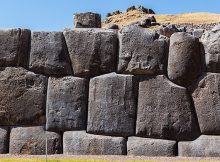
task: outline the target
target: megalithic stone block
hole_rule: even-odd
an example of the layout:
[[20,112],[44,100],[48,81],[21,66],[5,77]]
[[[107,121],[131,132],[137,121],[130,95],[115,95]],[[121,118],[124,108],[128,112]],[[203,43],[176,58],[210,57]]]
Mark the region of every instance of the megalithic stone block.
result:
[[31,31],[27,29],[23,29],[17,28],[19,29],[14,29],[0,30],[0,67],[13,66],[21,66],[26,68],[28,64],[29,53],[30,47],[30,41]]
[[[52,132],[46,132],[43,126],[36,126],[34,127],[18,127],[12,128],[10,135],[10,140],[9,153],[12,154],[19,154],[38,155],[45,155],[47,150],[47,154],[57,154],[61,152],[61,137],[58,133]],[[46,148],[47,145],[47,149]]]
[[200,47],[199,39],[194,37],[191,35],[187,33],[183,32],[179,32],[173,34],[170,39],[170,45],[168,61],[168,65],[167,70],[169,79],[173,82],[179,85],[186,87],[190,85],[194,80],[198,78],[201,73],[202,69],[202,58],[201,54]]
[[220,155],[220,136],[213,136],[201,135],[199,138],[193,141],[189,141],[181,142],[178,143],[178,150],[179,156],[192,157],[219,157]]
[[47,77],[40,75],[35,74],[32,72],[28,71],[23,68],[8,67],[0,71],[0,125],[28,125],[45,124],[46,87],[47,85]]
[[63,139],[63,152],[64,154],[75,155],[125,155],[126,153],[126,139],[122,137],[118,137],[104,136],[88,134],[84,131],[67,131],[69,132],[64,132]]
[[220,25],[219,25],[215,27],[210,31],[206,31],[203,35],[201,39],[202,43],[204,47],[205,56],[206,66],[206,71],[216,73],[220,73],[220,39]]
[[144,29],[140,27],[134,26],[128,26],[121,30],[119,34],[120,47],[119,52],[119,58],[118,69],[119,73],[136,74],[144,74],[142,75],[151,74],[162,74],[166,73],[167,58],[169,45],[168,47],[168,38],[164,37],[159,37],[159,35],[155,32]]
[[200,127],[201,133],[204,134],[216,135],[220,135],[220,74],[214,73],[206,73],[195,83],[194,83],[190,88],[192,92],[192,97],[194,101],[196,111]]
[[65,39],[62,32],[32,32],[31,48],[29,66],[30,70],[36,73],[47,75],[54,75],[58,76],[71,75],[72,73],[70,58],[69,57],[67,47],[65,41]]
[[177,150],[177,146],[176,141],[167,140],[159,139],[146,138],[134,137],[129,137],[127,143],[127,154],[131,156],[131,155],[136,156],[165,156],[167,157],[172,156],[176,156]]
[[9,128],[7,127],[0,127],[0,154],[4,154],[8,153],[9,139]]
[[194,108],[190,96],[185,88],[177,85],[168,80],[165,76],[161,75],[157,75],[159,76],[145,77],[141,78],[139,84],[138,106],[136,126],[136,135],[141,137],[158,138],[181,141],[179,140],[191,140],[196,138],[200,133],[198,123],[196,119],[196,115],[194,112]]
[[68,77],[58,78],[50,77],[48,82],[47,99],[46,110],[47,108],[47,122],[46,124],[47,130],[56,131],[79,130],[86,130],[87,108],[88,86],[88,82],[86,79],[69,76]]
[[77,28],[101,28],[101,15],[96,13],[88,12],[84,13],[78,13],[74,14],[74,27]]
[[114,30],[108,29],[110,30],[98,29],[77,29],[73,30],[68,30],[64,31],[64,34],[72,63],[73,70],[75,76],[85,77],[89,77],[111,72],[115,71],[116,67],[117,57],[117,34]]
[[90,80],[89,93],[88,118],[87,128],[87,132],[95,134],[106,135],[125,136],[129,136],[134,135],[135,131],[136,106],[136,92],[137,88],[136,83],[134,76],[130,75],[124,75],[113,73],[104,75],[93,78]]

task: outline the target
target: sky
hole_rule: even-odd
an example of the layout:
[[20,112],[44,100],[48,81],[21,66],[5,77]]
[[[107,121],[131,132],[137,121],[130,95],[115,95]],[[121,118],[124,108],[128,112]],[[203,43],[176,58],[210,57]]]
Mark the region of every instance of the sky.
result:
[[126,11],[127,8],[133,5],[137,6],[142,5],[147,8],[151,8],[158,14],[174,14],[190,12],[201,12],[220,13],[220,0],[0,0],[0,29],[9,28],[25,28],[30,29],[33,31],[62,31],[66,28],[73,28],[73,14],[81,12],[96,12],[101,14],[103,20],[107,13],[115,11],[115,10]]

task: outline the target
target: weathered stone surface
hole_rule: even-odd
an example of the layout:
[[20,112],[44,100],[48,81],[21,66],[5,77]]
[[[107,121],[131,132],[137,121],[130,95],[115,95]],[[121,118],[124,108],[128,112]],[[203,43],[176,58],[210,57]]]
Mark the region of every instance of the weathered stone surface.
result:
[[203,29],[194,29],[193,32],[193,36],[197,38],[201,38],[205,30]]
[[29,124],[27,125],[34,124],[39,124],[45,122],[45,106],[46,94],[47,78],[44,76],[35,74],[22,68],[8,67],[1,71],[0,72],[0,125],[8,125]]
[[140,27],[134,26],[136,25],[130,25],[132,26],[125,27],[121,32],[119,35],[120,44],[119,55],[119,59],[118,70],[120,73],[141,74],[150,74],[165,73],[166,69],[167,53],[168,48],[168,44],[167,39],[162,38],[158,38],[158,34],[152,31],[147,30]]
[[220,27],[217,26],[213,28],[214,29],[210,31],[206,31],[203,35],[201,39],[202,43],[204,47],[205,54],[206,66],[206,71],[210,72],[219,73],[220,73],[220,39]]
[[180,32],[172,35],[170,39],[170,45],[168,61],[168,76],[171,81],[179,85],[183,86],[187,86],[189,85],[200,75],[202,67],[202,60],[201,56],[199,39],[194,37],[191,35],[184,32]]
[[20,127],[12,128],[10,136],[10,140],[9,153],[12,154],[21,154],[38,155],[42,155],[46,154],[46,137],[47,139],[47,153],[50,154],[55,154],[60,153],[61,149],[61,137],[59,134],[52,132],[47,132],[45,131],[43,126],[38,126],[34,127]]
[[31,47],[30,59],[29,64],[29,68],[36,73],[44,74],[45,75],[67,75],[72,73],[71,66],[70,58],[69,57],[67,48],[65,43],[65,39],[62,32],[33,32],[32,34]]
[[31,31],[26,29],[22,29],[18,28],[19,29],[12,29],[4,30],[0,30],[0,67],[13,66],[18,66],[27,67],[29,54],[29,48]]
[[169,38],[173,35],[171,34],[177,33],[175,32],[180,32],[178,28],[173,24],[169,24],[171,25],[168,25],[163,28],[161,28],[160,33],[161,34]]
[[220,135],[220,74],[214,73],[207,73],[202,76],[200,80],[191,87],[192,91],[192,95],[194,102],[197,115],[200,127],[201,132],[204,134],[216,134]]
[[125,155],[126,153],[126,140],[122,137],[116,137],[104,136],[88,134],[84,131],[71,131],[67,132],[64,132],[63,139],[63,152],[64,154],[81,155]]
[[8,153],[9,138],[9,131],[8,127],[0,127],[0,154],[3,154]]
[[116,67],[117,57],[117,33],[113,30],[107,29],[109,30],[99,29],[77,29],[73,30],[68,30],[64,31],[64,36],[65,36],[69,52],[72,63],[74,74],[75,76],[79,76],[83,77],[88,76],[93,76],[111,72],[115,71]]
[[74,17],[74,27],[77,28],[101,28],[101,15],[96,13],[87,12],[85,13],[76,13]]
[[191,140],[195,138],[199,135],[199,131],[198,124],[195,117],[194,110],[190,97],[187,92],[186,88],[178,86],[171,82],[163,75],[161,75],[154,77],[144,77],[140,80],[139,87],[138,109],[137,113],[136,130],[136,136],[155,138],[160,138],[174,140]]
[[193,141],[181,142],[178,143],[178,150],[179,156],[194,157],[219,157],[220,155],[220,136],[213,136],[201,135],[199,138]]
[[135,120],[136,106],[136,84],[134,76],[130,75],[124,75],[113,73],[104,75],[93,78],[90,80],[89,93],[88,119],[87,128],[87,132],[97,134],[109,135],[122,136],[129,136],[134,135]]
[[143,156],[175,156],[177,152],[177,148],[176,141],[167,140],[157,139],[146,138],[134,137],[129,137],[127,143],[127,153],[128,155]]
[[87,109],[87,104],[88,88],[87,83],[88,83],[86,79],[74,77],[68,76],[70,77],[56,78],[50,77],[48,82],[47,101],[47,122],[46,124],[47,130],[57,131],[78,130],[86,129]]

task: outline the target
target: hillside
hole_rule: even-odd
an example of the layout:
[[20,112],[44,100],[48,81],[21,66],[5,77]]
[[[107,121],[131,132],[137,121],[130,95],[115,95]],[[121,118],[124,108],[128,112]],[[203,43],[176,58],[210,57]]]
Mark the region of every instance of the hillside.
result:
[[[170,23],[173,24],[192,24],[196,25],[201,24],[207,24],[216,23],[220,22],[220,14],[207,13],[203,12],[199,12],[197,13],[186,13],[173,15],[157,14],[154,15],[157,21],[158,22],[162,24]],[[136,22],[142,19],[144,19],[153,14],[147,14],[141,11],[137,10],[133,10],[128,12],[127,12],[116,15],[111,16],[102,21],[102,25],[105,29],[108,24],[117,24],[120,28],[124,26],[126,26],[134,22]]]

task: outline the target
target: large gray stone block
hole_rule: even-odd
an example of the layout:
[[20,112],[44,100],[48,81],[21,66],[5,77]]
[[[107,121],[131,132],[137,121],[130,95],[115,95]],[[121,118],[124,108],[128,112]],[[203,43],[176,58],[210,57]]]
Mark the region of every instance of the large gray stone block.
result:
[[45,107],[47,79],[45,76],[35,74],[22,68],[8,67],[0,71],[0,116],[1,120],[0,121],[0,125],[14,125],[23,124],[27,125],[36,124],[40,124],[45,123]]
[[47,108],[47,122],[46,124],[47,130],[57,131],[78,130],[86,129],[87,110],[88,82],[86,79],[69,76],[70,77],[56,78],[50,77],[48,82],[47,99],[46,110]]
[[[47,154],[56,154],[61,152],[61,137],[59,134],[52,132],[46,132],[43,126],[37,126],[35,127],[18,127],[12,128],[10,135],[10,140],[9,153],[12,154],[20,154],[39,155],[45,155],[47,150]],[[47,137],[47,142],[46,140]],[[47,145],[47,149],[46,148]]]
[[29,67],[33,72],[42,74],[47,75],[68,75],[72,74],[70,58],[69,59],[68,51],[66,46],[65,39],[62,32],[32,32],[31,48],[29,64]]
[[122,137],[118,137],[104,136],[88,134],[84,131],[70,131],[68,132],[64,132],[63,139],[63,152],[64,154],[77,155],[125,155],[126,153],[126,140]]
[[175,33],[171,36],[170,41],[170,45],[168,61],[168,68],[167,70],[169,79],[173,82],[177,84],[185,87],[189,85],[196,79],[197,79],[201,72],[202,68],[202,58],[200,50],[200,46],[199,39],[194,37],[191,35],[187,33],[183,32],[178,32],[180,33]]
[[28,63],[29,52],[29,48],[31,31],[26,29],[22,29],[18,28],[19,29],[14,29],[0,30],[0,67],[13,66],[18,66],[27,67]]
[[136,126],[136,135],[141,137],[160,138],[172,140],[191,140],[195,138],[200,134],[199,130],[198,125],[194,111],[194,109],[190,96],[187,92],[186,88],[176,85],[170,81],[163,75],[157,75],[159,76],[145,77],[141,78],[139,85],[138,106]]
[[140,27],[134,26],[129,26],[122,29],[122,30],[119,35],[120,46],[119,53],[119,57],[118,70],[120,73],[139,74],[151,74],[166,73],[166,69],[168,50],[168,41],[166,37],[162,37],[158,38],[160,36],[154,32]]
[[73,71],[74,71],[74,75],[77,76],[85,77],[98,75],[115,71],[116,67],[117,57],[117,34],[114,30],[94,29],[76,29],[74,30],[68,30],[64,31],[64,35],[66,39],[67,45],[72,63]]
[[87,131],[90,133],[108,135],[125,136],[129,136],[134,135],[135,128],[136,104],[136,82],[134,76],[130,75],[124,75],[113,73],[100,76],[90,79],[89,94],[88,116]]
[[101,28],[101,15],[96,13],[87,12],[85,13],[76,13],[74,16],[74,27],[77,28]]
[[0,127],[0,154],[3,154],[8,153],[9,139],[9,128],[7,127]]
[[214,73],[207,73],[202,76],[198,81],[198,82],[191,86],[192,95],[194,102],[197,115],[200,127],[202,134],[216,134],[220,135],[220,74]]
[[129,137],[127,143],[127,155],[144,156],[175,156],[177,152],[177,146],[176,141],[167,140],[157,139],[147,138],[133,137]]
[[220,157],[220,136],[213,136],[201,135],[199,138],[193,141],[181,142],[178,143],[178,150],[179,156],[192,157]]
[[204,47],[205,56],[206,66],[206,71],[216,73],[220,73],[220,39],[220,25],[218,26],[216,26],[213,30],[209,31],[206,31],[203,35],[201,39],[202,43]]

